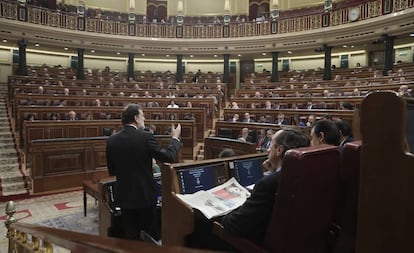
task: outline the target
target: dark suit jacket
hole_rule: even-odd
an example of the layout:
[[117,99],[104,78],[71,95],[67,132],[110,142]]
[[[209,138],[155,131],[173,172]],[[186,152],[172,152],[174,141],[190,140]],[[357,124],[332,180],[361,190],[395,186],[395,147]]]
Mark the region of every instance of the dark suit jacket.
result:
[[151,133],[143,130],[138,130],[131,126],[125,126],[121,131],[108,138],[106,149],[106,156],[108,169],[110,174],[116,176],[115,193],[115,201],[121,208],[127,208],[132,209],[154,207],[156,204],[156,186],[153,177],[152,158],[164,162],[173,162],[181,146],[181,142],[173,138],[167,150],[163,149],[157,142]]
[[224,229],[233,235],[249,239],[259,243],[263,242],[267,228],[271,218],[273,207],[279,179],[280,172],[275,172],[263,178],[256,183],[251,195],[244,204],[223,217],[222,218],[221,222],[224,227]]
[[[284,118],[280,125],[289,125],[289,120],[286,118]],[[276,118],[275,124],[279,124],[278,118],[277,120]]]
[[[245,140],[247,142],[254,143],[255,142],[254,137],[249,134],[248,134]],[[241,134],[238,138],[242,138]]]

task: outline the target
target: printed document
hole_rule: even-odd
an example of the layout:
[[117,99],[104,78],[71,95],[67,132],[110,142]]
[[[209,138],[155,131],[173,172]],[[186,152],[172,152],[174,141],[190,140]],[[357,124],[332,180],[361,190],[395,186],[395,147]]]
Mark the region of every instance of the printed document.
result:
[[209,219],[213,217],[224,215],[235,209],[243,204],[250,195],[249,191],[239,184],[235,178],[231,178],[226,182],[211,189],[207,191],[199,191],[195,193],[191,194],[176,194],[176,196],[192,207],[199,210]]

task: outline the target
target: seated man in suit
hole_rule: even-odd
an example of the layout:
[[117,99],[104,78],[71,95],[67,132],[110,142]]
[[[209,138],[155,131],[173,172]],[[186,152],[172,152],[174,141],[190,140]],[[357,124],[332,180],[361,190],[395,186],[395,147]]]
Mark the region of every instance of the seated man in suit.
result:
[[[259,180],[256,184],[251,195],[243,205],[224,216],[214,218],[223,224],[225,230],[234,235],[250,239],[259,242],[264,239],[264,235],[271,217],[275,195],[283,157],[287,150],[300,147],[309,146],[310,141],[308,136],[301,132],[294,130],[286,129],[279,131],[271,137],[271,145],[268,158],[263,164],[267,169],[272,171],[273,173]],[[208,220],[202,213],[195,209],[196,226],[194,232],[187,239],[187,246],[191,247],[212,249],[217,250],[228,250],[227,245],[212,235],[212,224],[214,220]]]
[[280,173],[285,152],[294,148],[309,146],[310,142],[309,138],[304,133],[294,130],[287,129],[280,130],[273,135],[271,141],[268,159],[263,164],[269,171],[273,171],[270,175],[266,176],[257,182],[250,197],[246,201],[243,205],[221,218],[221,222],[225,230],[236,236],[242,237],[261,243],[264,238],[267,228],[271,216]]
[[286,151],[291,149],[308,146],[310,142],[314,146],[322,144],[337,145],[339,141],[339,132],[334,122],[329,120],[321,120],[316,122],[311,131],[311,142],[304,133],[288,129],[278,131],[273,137],[270,145],[269,156],[263,165],[270,171],[274,172],[258,181],[255,186],[251,195],[243,205],[224,216],[221,220],[222,225],[226,231],[233,235],[249,239],[259,244],[263,243],[268,224],[271,218],[275,196],[277,189],[279,175],[283,165],[283,158]]
[[242,122],[249,123],[254,122],[253,118],[252,120],[249,113],[247,111],[244,115],[244,120],[243,118]]
[[68,113],[67,120],[78,120],[78,119],[77,115],[75,111],[69,111]]
[[228,120],[228,121],[233,122],[238,122],[239,120],[239,114],[234,114],[233,117]]
[[335,146],[339,145],[340,137],[340,133],[338,128],[336,124],[331,120],[323,119],[325,120],[320,120],[315,122],[311,130],[311,145],[314,146],[321,144],[324,144],[335,145]]
[[254,142],[254,138],[249,133],[249,129],[247,128],[242,128],[241,135],[241,136],[237,139],[241,141],[253,143]]
[[339,147],[341,151],[343,147],[346,143],[354,141],[353,140],[353,138],[352,129],[348,123],[346,121],[342,120],[336,120],[334,122],[338,128],[340,134],[340,138]]
[[286,118],[285,117],[284,113],[280,113],[279,112],[278,117],[275,123],[275,124],[282,125],[288,125],[289,123],[288,119]]

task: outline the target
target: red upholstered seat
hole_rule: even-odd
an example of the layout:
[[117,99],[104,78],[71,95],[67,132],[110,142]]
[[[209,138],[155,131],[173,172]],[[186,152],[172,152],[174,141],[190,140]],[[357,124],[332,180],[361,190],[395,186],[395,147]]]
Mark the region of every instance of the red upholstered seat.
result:
[[359,179],[362,143],[360,140],[356,142],[346,143],[342,149],[341,158],[340,181],[340,192],[337,210],[337,223],[341,228],[339,232],[335,249],[335,253],[355,252],[356,229],[357,223],[358,202],[359,186]]
[[216,223],[214,229],[215,234],[242,252],[268,252],[283,253],[326,252],[329,230],[334,219],[334,215],[337,199],[337,193],[339,185],[339,173],[340,159],[338,150],[335,146],[319,145],[320,146],[302,148],[288,151],[285,156],[272,216],[269,223],[264,245],[257,245],[250,241],[234,237],[227,233],[221,225]]

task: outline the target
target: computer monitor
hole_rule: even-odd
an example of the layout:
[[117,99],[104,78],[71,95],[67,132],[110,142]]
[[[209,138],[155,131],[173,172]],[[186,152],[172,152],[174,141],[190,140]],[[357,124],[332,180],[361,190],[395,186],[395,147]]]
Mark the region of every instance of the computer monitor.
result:
[[109,127],[103,127],[103,136],[111,136],[112,134],[111,128]]
[[232,129],[230,128],[219,128],[218,131],[218,137],[227,138],[232,138]]
[[180,190],[182,194],[191,194],[201,190],[208,190],[214,187],[227,181],[228,177],[227,169],[224,162],[220,162],[218,163],[210,164],[194,167],[189,168],[181,169],[177,171],[177,175],[179,183]]
[[229,162],[229,168],[232,169],[234,168],[234,176],[236,179],[242,186],[247,187],[247,186],[255,184],[257,181],[263,177],[263,170],[262,165],[263,161],[267,158],[263,157],[255,157],[257,158],[253,158],[238,160],[233,161],[235,162]]
[[156,188],[157,204],[157,206],[161,206],[162,202],[162,188],[161,177],[161,173],[154,173],[153,176]]

